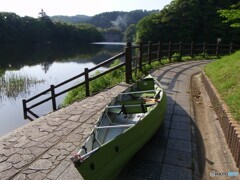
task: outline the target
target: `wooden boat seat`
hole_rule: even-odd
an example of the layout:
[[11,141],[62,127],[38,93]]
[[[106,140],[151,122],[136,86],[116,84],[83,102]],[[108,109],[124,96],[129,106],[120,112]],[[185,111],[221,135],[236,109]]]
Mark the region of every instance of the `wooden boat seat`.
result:
[[[129,92],[125,93],[121,93],[121,95],[131,95],[134,99],[141,98],[157,98],[162,90],[160,89],[156,90],[151,90],[141,91]],[[121,102],[121,99],[120,100]]]
[[[122,106],[109,106],[108,108],[108,112],[113,113],[119,114],[119,113],[127,111],[131,110],[130,111],[130,112],[132,111],[138,113],[138,112],[139,111],[140,114],[141,113],[145,113],[146,112],[146,108],[142,105],[145,104],[144,98],[143,100],[142,98],[140,99],[129,100],[121,101],[120,104]],[[138,107],[145,109],[144,112],[143,111],[142,109],[141,111],[137,110],[138,109],[140,108]],[[135,105],[136,106],[131,106],[131,105]],[[128,112],[127,114],[129,114]],[[128,106],[125,106],[126,105]]]
[[122,105],[123,113],[126,114],[133,114],[142,113],[146,113],[147,111],[147,110],[146,106],[142,103],[140,104],[136,104],[133,106],[128,106]]
[[123,112],[125,114],[133,114],[142,113],[146,113],[148,109],[147,108],[147,107],[155,104],[156,103],[146,103],[144,99],[140,98],[142,99],[139,99],[123,101],[120,102],[121,105],[110,106],[106,107],[108,108],[108,112],[116,113],[120,113]]
[[120,104],[123,105],[133,105],[144,104],[145,103],[143,99],[132,99],[134,100],[129,100],[121,101]]
[[145,78],[147,79],[143,79],[142,81],[137,82],[137,87],[140,91],[153,90],[154,88],[154,83],[155,85],[154,80],[153,78]]

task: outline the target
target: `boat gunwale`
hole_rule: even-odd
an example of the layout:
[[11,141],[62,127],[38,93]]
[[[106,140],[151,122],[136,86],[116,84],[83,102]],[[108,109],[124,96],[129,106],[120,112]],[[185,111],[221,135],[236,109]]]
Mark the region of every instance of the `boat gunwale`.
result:
[[[150,106],[152,105],[156,105],[152,110],[148,111],[145,113],[143,114],[148,114],[142,118],[140,119],[144,119],[147,115],[151,113],[151,111],[158,107],[158,104],[161,104],[161,107],[165,107],[161,111],[162,113],[160,117],[162,118],[163,114],[165,114],[166,108],[166,95],[164,90],[159,82],[153,77],[152,78],[154,81],[155,86],[154,90],[147,91],[150,92],[154,92],[155,90],[155,96],[158,92],[159,94],[159,98],[150,98],[157,100],[156,103],[152,104],[143,104],[146,105]],[[112,99],[109,103],[103,110],[101,115],[98,120],[96,124],[101,124],[101,121],[104,115],[105,115],[109,118],[110,123],[111,123],[111,121],[110,117],[108,117],[108,111],[107,109],[112,107],[116,107],[117,106],[111,106],[111,104],[115,103],[118,99],[120,95],[124,94],[124,92],[126,92],[125,95],[126,94],[131,94],[131,91],[127,92],[125,91],[127,91],[133,87],[134,86],[130,86],[130,87],[121,93],[120,93]],[[130,132],[131,129],[135,129],[133,127],[142,126],[139,124],[142,124],[140,120],[135,124],[134,124],[125,131],[115,137],[109,141],[106,142],[102,144],[99,144],[100,146],[96,148],[96,151],[94,151],[95,149],[91,150],[95,152],[98,150],[100,150],[105,146],[110,146],[106,144],[109,144],[115,140],[115,142],[119,139],[126,134],[126,135],[130,133],[127,132]],[[97,130],[96,125],[89,136],[90,138],[94,132],[95,131]],[[74,163],[76,167],[79,171],[80,172],[79,168],[81,164],[76,164]],[[84,161],[91,157],[90,155],[96,156],[92,153],[81,163],[84,163]],[[126,105],[129,106],[138,106],[142,104],[138,104],[136,105]],[[144,92],[139,91],[135,93],[137,94],[142,93]],[[162,120],[160,120],[159,124],[163,123],[162,122]],[[123,106],[122,105],[118,105],[119,108]],[[86,140],[84,145],[85,145],[87,141]],[[78,151],[80,152],[82,149]],[[160,94],[161,92],[161,96]]]

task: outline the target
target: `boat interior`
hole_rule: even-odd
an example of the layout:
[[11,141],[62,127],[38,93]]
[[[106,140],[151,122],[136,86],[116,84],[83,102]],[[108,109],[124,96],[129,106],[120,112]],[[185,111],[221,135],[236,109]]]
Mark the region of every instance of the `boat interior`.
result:
[[162,90],[159,86],[154,83],[153,79],[146,81],[136,84],[138,85],[133,86],[113,99],[110,104],[106,107],[101,116],[93,131],[87,140],[85,144],[78,153],[82,158],[86,158],[104,144],[110,141],[116,137],[123,133],[143,119],[146,115],[146,114],[152,110],[161,98],[161,94]]

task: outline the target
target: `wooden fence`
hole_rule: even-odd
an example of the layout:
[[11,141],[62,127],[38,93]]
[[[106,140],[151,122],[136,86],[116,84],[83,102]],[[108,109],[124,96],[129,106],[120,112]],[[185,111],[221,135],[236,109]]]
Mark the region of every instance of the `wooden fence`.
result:
[[[84,72],[65,81],[56,85],[52,85],[46,90],[28,99],[22,99],[23,107],[24,119],[34,120],[34,118],[40,117],[31,110],[40,105],[49,101],[52,101],[52,109],[53,111],[57,110],[56,98],[61,95],[66,93],[78,87],[85,85],[85,93],[86,97],[90,96],[89,83],[93,80],[98,78],[117,69],[121,67],[125,67],[125,79],[126,83],[132,83],[132,73],[134,69],[142,70],[142,67],[147,64],[150,64],[155,61],[160,61],[160,63],[162,59],[168,59],[170,64],[173,58],[177,58],[181,60],[182,56],[189,56],[193,59],[195,55],[200,55],[204,58],[208,55],[218,56],[230,54],[236,50],[240,49],[240,45],[235,45],[232,43],[228,44],[224,44],[218,43],[217,44],[197,43],[192,42],[190,43],[181,43],[183,42],[175,43],[170,42],[166,43],[157,42],[159,43],[152,43],[150,42],[147,44],[140,43],[139,45],[132,45],[131,43],[127,43],[124,51],[113,57],[107,60],[106,60],[92,68],[85,68]],[[99,68],[107,65],[120,58],[125,59],[118,65],[96,75],[90,77],[89,73],[90,73]],[[68,83],[80,78],[84,76],[84,81],[77,84],[71,87],[57,93],[56,89],[61,87]],[[32,103],[28,106],[29,103],[32,102],[42,96],[47,95],[45,94],[50,94],[50,96],[36,103]]]

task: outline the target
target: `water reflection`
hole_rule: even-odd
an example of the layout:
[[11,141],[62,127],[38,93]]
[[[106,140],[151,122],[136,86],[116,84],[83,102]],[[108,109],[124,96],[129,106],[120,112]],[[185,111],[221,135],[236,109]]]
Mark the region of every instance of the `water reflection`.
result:
[[42,80],[38,80],[37,78],[30,75],[29,74],[17,73],[9,71],[1,75],[0,82],[0,101],[6,100],[9,99],[13,99],[15,100],[18,96],[22,97],[26,94],[29,94],[30,92],[30,88],[31,86],[35,86],[40,83],[41,83],[45,82]]
[[[89,45],[60,45],[44,45],[46,46],[38,45],[32,46],[26,45],[17,46],[13,45],[0,47],[0,91],[0,136],[28,122],[29,121],[23,120],[22,105],[22,99],[31,97],[48,88],[52,84],[57,84],[82,72],[86,67],[90,68],[99,63],[123,51],[123,46]],[[51,108],[49,104],[36,108],[39,115],[46,114]],[[63,101],[64,96],[62,96],[57,99],[58,105]],[[9,82],[13,80],[13,88]]]
[[41,64],[46,68],[54,62],[56,61],[60,62],[65,61],[72,61],[72,59],[78,60],[83,59],[87,60],[91,59],[94,63],[98,63],[102,61],[100,56],[104,57],[108,57],[114,54],[120,50],[120,46],[116,47],[101,45],[94,45],[90,44],[78,45],[66,45],[2,45],[0,48],[0,69],[7,69],[11,68],[14,69],[18,69],[26,65],[32,65]]

